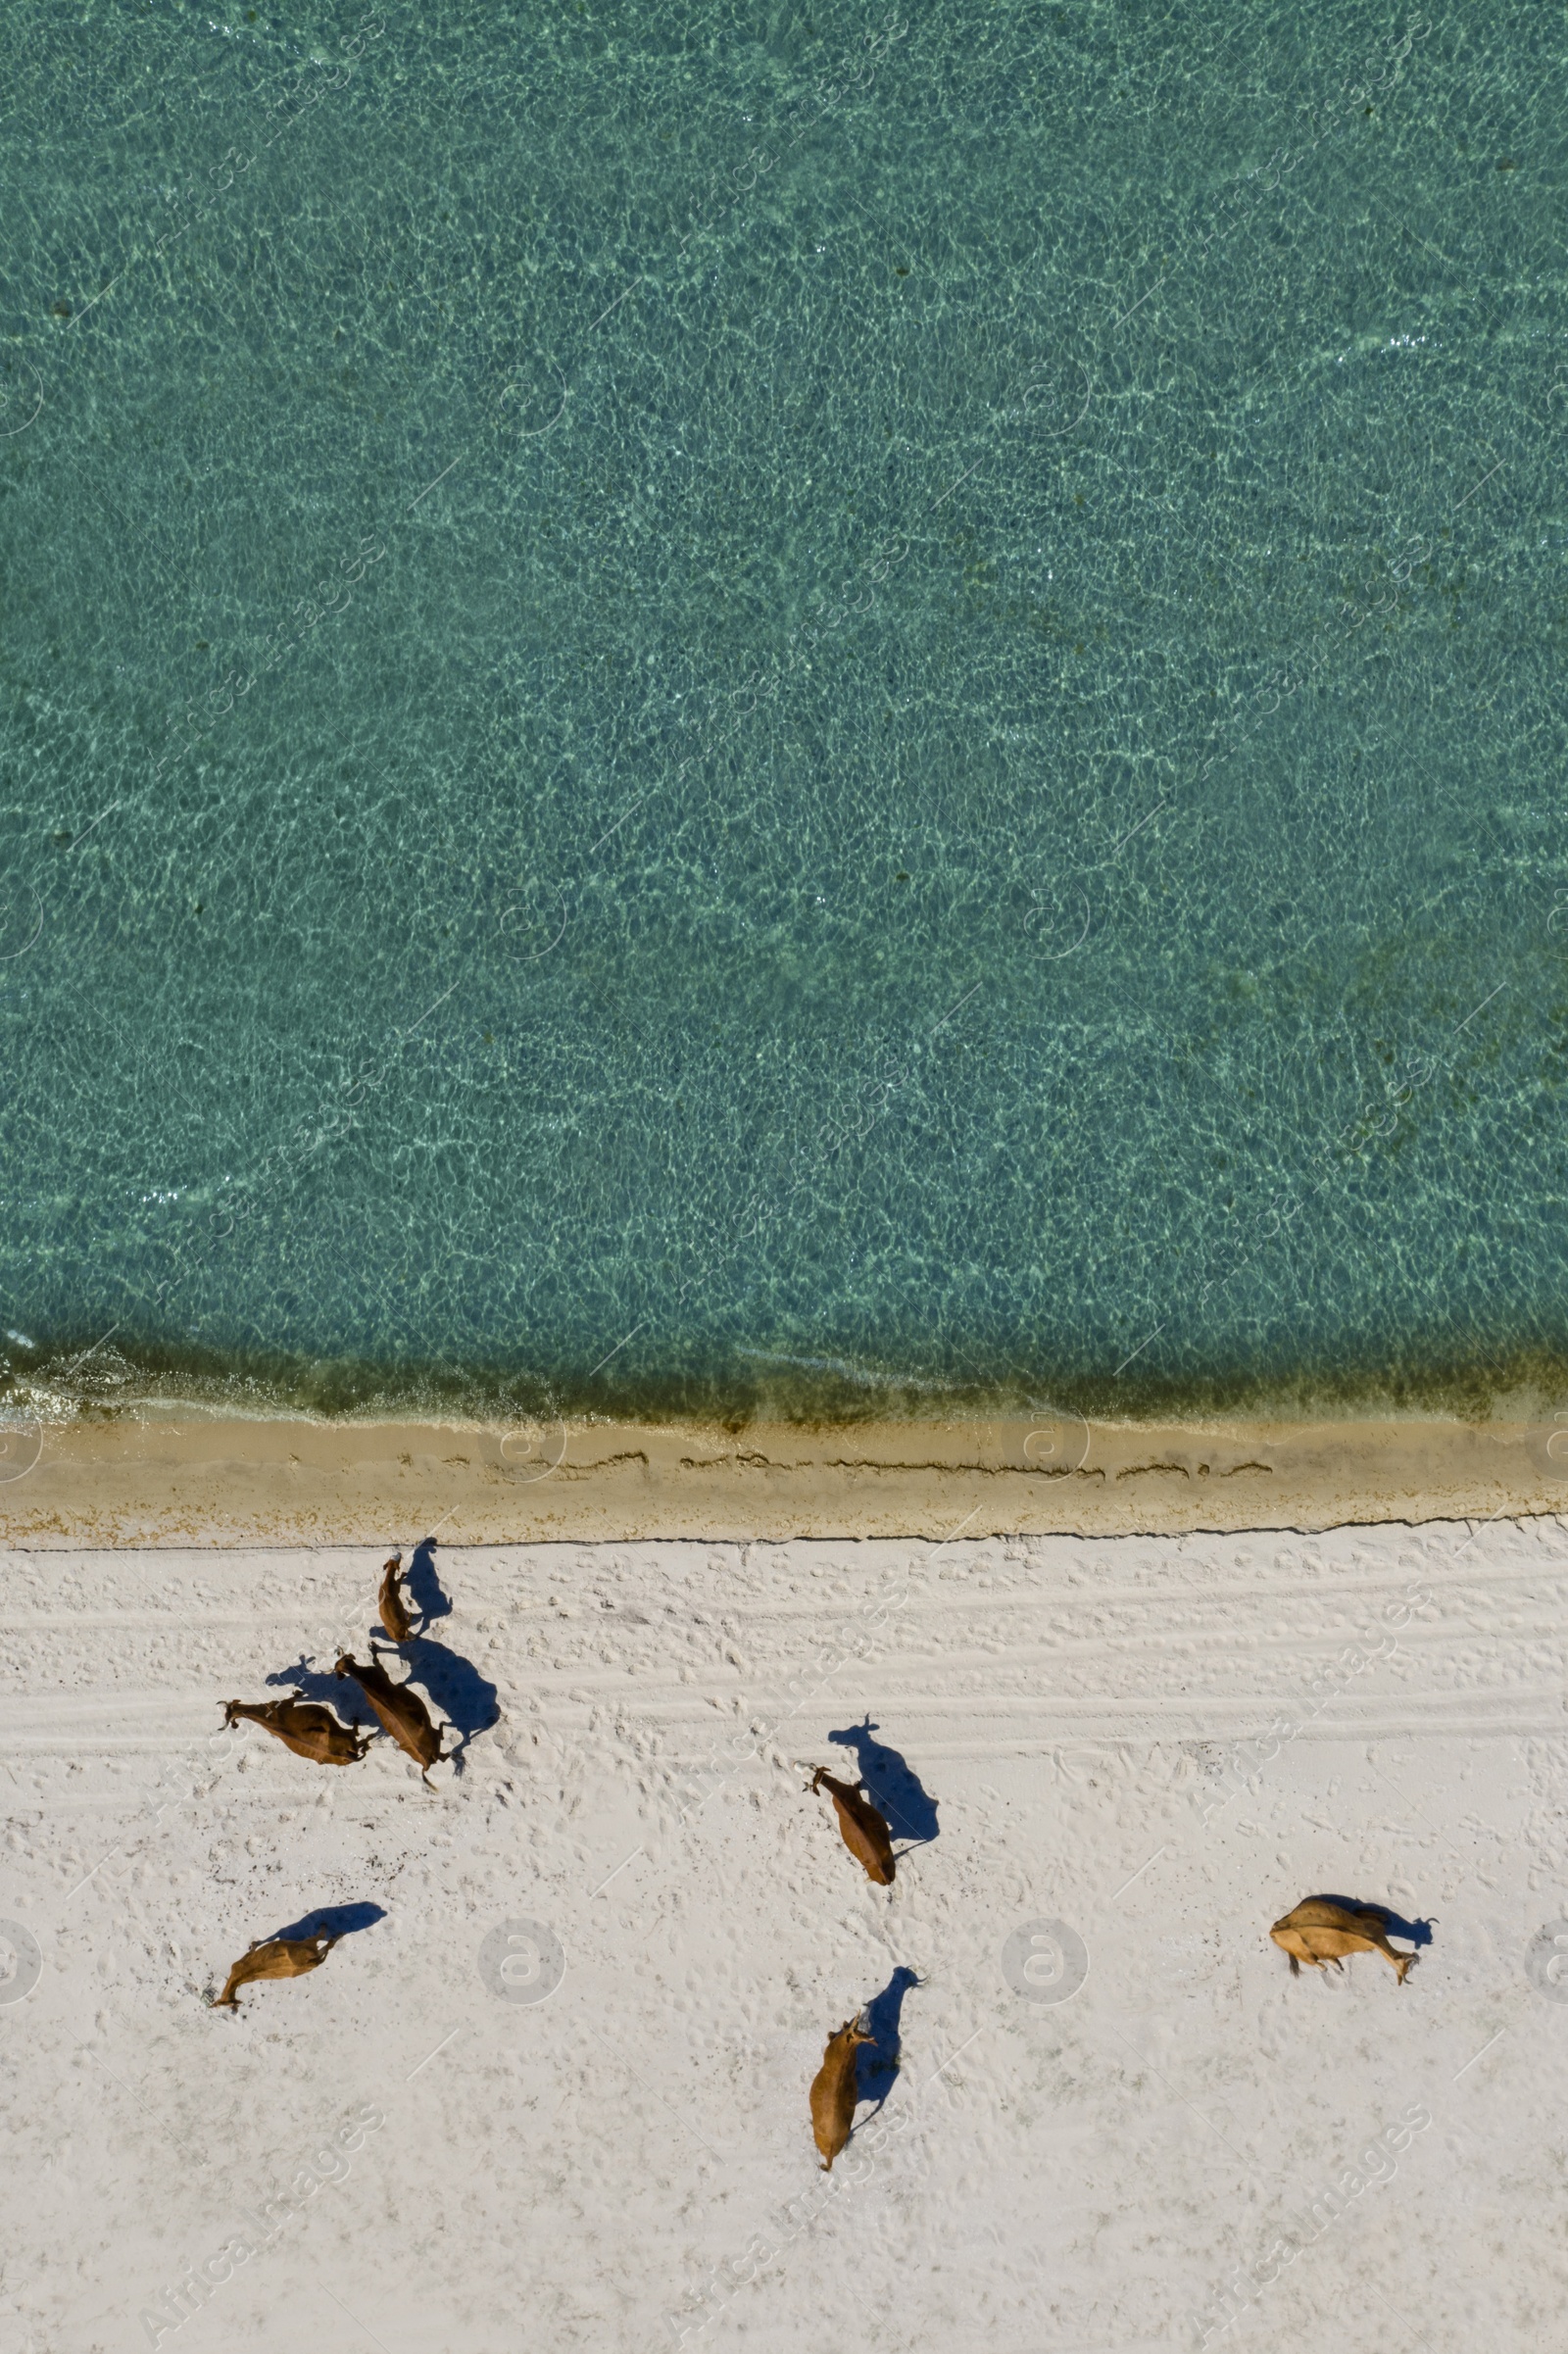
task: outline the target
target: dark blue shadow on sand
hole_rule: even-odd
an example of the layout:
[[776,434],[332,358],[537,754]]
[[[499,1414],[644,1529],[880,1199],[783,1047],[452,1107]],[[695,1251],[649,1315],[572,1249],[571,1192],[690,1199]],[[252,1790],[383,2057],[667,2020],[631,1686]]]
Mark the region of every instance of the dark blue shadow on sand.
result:
[[420,1541],[416,1547],[404,1579],[408,1599],[419,1617],[421,1627],[452,1613],[453,1603],[440,1585],[434,1558],[437,1541],[431,1538]]
[[895,2084],[900,2068],[902,2005],[907,1991],[921,1983],[916,1973],[906,1966],[896,1968],[886,1987],[866,2006],[862,2019],[873,2039],[856,2051],[858,2100],[874,2102],[879,2110]]
[[497,1687],[482,1677],[471,1663],[432,1639],[416,1636],[384,1656],[403,1661],[409,1678],[428,1695],[437,1721],[444,1717],[462,1740],[450,1754],[456,1773],[464,1772],[464,1753],[473,1737],[497,1724],[500,1714]]
[[921,1844],[935,1840],[939,1834],[937,1805],[900,1752],[872,1738],[879,1729],[867,1715],[862,1724],[828,1733],[829,1741],[854,1749],[860,1780],[871,1802],[879,1809],[896,1835]]
[[[315,1664],[302,1653],[297,1664],[269,1675],[264,1680],[269,1686],[285,1688],[287,1695],[328,1704],[345,1720],[352,1720],[357,1703],[361,1717],[369,1719],[365,1729],[376,1731],[376,1721],[369,1714],[356,1687],[335,1678],[330,1664],[324,1669]],[[348,1643],[344,1647],[352,1651],[355,1645]]]
[[318,1936],[345,1937],[368,1928],[386,1917],[385,1908],[369,1900],[353,1903],[317,1908],[290,1925],[270,1933],[273,1938],[296,1939]]

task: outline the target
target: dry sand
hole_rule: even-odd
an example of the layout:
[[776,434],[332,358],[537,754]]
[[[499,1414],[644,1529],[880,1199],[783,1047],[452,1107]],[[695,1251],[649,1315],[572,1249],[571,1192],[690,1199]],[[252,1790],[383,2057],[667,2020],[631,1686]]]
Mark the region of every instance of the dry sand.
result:
[[[62,1538],[2,1556],[7,1809],[0,2024],[8,2085],[4,2354],[320,2345],[405,2354],[674,2348],[810,2354],[844,2340],[877,2354],[1149,2354],[1155,2348],[1362,2343],[1523,2354],[1558,2343],[1568,2143],[1568,1843],[1563,1531],[1553,1519],[1293,1535],[442,1546],[411,1670],[467,1742],[432,1795],[383,1739],[360,1766],[313,1768],[253,1728],[221,1733],[220,1699],[321,1690],[341,1641],[364,1656],[382,1546],[88,1550]],[[1427,1938],[1405,1987],[1375,1954],[1294,1981],[1267,1926],[1318,1891],[1383,1901]],[[869,2003],[888,2068],[831,2178],[816,2171],[806,2099],[828,2031]],[[862,1761],[907,1852],[891,1892],[865,1881],[796,1763]],[[236,2017],[202,2002],[247,1943],[327,1912],[347,1934],[314,1976],[249,1990]],[[438,1500],[444,1471],[486,1500],[471,1453],[410,1478],[405,1532]],[[320,1466],[283,1494],[281,1511],[343,1507]],[[136,1493],[123,1470],[97,1491],[105,1514]],[[487,1507],[540,1512],[549,1483]],[[142,1507],[196,1509],[144,1482]]]
[[1568,1493],[1568,1430],[1548,1421],[1382,1421],[1091,1426],[1071,1417],[990,1423],[870,1423],[817,1430],[753,1425],[742,1431],[607,1424],[500,1427],[197,1418],[149,1412],[7,1433],[0,1467],[0,1541],[23,1545],[379,1542],[442,1529],[464,1543],[688,1537],[724,1540],[1066,1532],[1100,1534],[1295,1527],[1555,1512]]

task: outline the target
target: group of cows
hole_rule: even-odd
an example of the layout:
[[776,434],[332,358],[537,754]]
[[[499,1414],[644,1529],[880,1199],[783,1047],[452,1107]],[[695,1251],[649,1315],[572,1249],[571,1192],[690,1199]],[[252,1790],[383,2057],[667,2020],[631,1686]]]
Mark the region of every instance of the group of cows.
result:
[[[1313,1967],[1343,1966],[1343,1956],[1359,1951],[1379,1951],[1390,1961],[1401,1986],[1416,1956],[1394,1951],[1380,1911],[1312,1897],[1272,1926],[1270,1937],[1288,1955],[1294,1976],[1303,1960]],[[294,1697],[263,1703],[223,1702],[226,1726],[242,1719],[257,1724],[300,1757],[318,1764],[349,1764],[362,1760],[371,1743],[358,1719],[345,1726],[327,1705],[306,1701],[298,1686]],[[429,1768],[450,1756],[424,1703],[409,1683],[394,1685],[372,1643],[368,1664],[342,1653],[335,1662],[335,1677],[354,1681],[385,1732],[417,1764],[427,1788]],[[813,2133],[825,2172],[849,2142],[858,2099],[858,2050],[873,2040],[860,2014],[845,2022],[830,2035],[808,2097]],[[897,1866],[889,1824],[859,1787],[817,1767],[808,1788],[809,1793],[829,1792],[845,1845],[875,1885],[892,1887]],[[339,1938],[324,1935],[257,1941],[232,1967],[213,2006],[238,2010],[238,1988],[255,1981],[295,1978],[318,1967]],[[402,1594],[403,1566],[400,1551],[384,1563],[376,1613],[389,1642],[400,1646],[412,1641],[413,1628]]]
[[[327,1705],[305,1700],[298,1685],[292,1698],[255,1704],[232,1700],[222,1703],[226,1727],[241,1719],[257,1724],[301,1757],[318,1764],[344,1765],[362,1761],[371,1743],[358,1718],[345,1726]],[[383,1729],[417,1764],[427,1788],[429,1768],[450,1756],[422,1700],[410,1684],[394,1685],[372,1643],[370,1662],[362,1664],[346,1652],[335,1661],[335,1676],[356,1683]],[[234,1964],[213,2007],[238,2008],[237,1988],[253,1981],[294,1978],[318,1967],[339,1938],[324,1936],[258,1941]],[[384,1565],[376,1612],[387,1639],[399,1646],[411,1641],[414,1629],[402,1594],[403,1557],[398,1551]]]

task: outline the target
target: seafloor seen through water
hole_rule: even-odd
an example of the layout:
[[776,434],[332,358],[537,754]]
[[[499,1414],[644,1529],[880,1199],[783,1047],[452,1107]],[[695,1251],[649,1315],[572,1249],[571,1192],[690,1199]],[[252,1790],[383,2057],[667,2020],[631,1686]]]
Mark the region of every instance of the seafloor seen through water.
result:
[[1542,8],[922,8],[877,17],[575,6],[13,17],[8,39],[0,392],[0,1107],[7,1180],[0,1265],[12,1398],[193,1391],[231,1401],[849,1413],[1062,1397],[1095,1411],[1301,1398],[1441,1399],[1558,1383],[1565,1353],[1568,843],[1561,805],[1568,604],[1562,21]]

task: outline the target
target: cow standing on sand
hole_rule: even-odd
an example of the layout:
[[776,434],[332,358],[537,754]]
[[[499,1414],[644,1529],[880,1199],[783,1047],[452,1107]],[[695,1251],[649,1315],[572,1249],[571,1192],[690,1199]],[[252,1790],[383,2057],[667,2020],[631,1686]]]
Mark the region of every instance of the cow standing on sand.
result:
[[815,1795],[824,1786],[832,1797],[844,1842],[874,1884],[891,1887],[894,1883],[896,1866],[889,1826],[878,1810],[862,1795],[858,1788],[834,1777],[825,1767],[816,1767],[807,1791]]
[[357,1720],[351,1729],[341,1723],[327,1706],[304,1701],[302,1688],[296,1687],[294,1698],[251,1705],[233,1699],[222,1704],[227,1728],[241,1719],[257,1724],[301,1757],[317,1763],[346,1764],[362,1760],[370,1745],[368,1735],[363,1735]]
[[813,2136],[823,2162],[821,2171],[827,2172],[850,2140],[858,2098],[858,2048],[874,2040],[858,2016],[846,2022],[830,2035],[825,2046],[822,2065],[810,2087],[809,2100]]
[[400,1550],[385,1562],[378,1595],[377,1610],[380,1623],[390,1641],[400,1645],[411,1641],[412,1625],[399,1589],[402,1576],[402,1555]]
[[421,1778],[429,1789],[427,1769],[456,1753],[440,1749],[440,1737],[421,1699],[408,1685],[394,1686],[373,1651],[369,1665],[362,1665],[347,1653],[338,1657],[334,1672],[338,1678],[353,1677],[386,1732],[421,1768]]
[[238,2011],[237,1988],[255,1981],[295,1978],[319,1967],[340,1937],[322,1935],[300,1939],[278,1938],[255,1943],[230,1969],[221,1993],[214,1999],[211,2007],[225,2007]]
[[1397,1953],[1389,1942],[1382,1914],[1378,1910],[1342,1905],[1326,1898],[1305,1899],[1270,1929],[1271,1939],[1289,1955],[1292,1976],[1298,1976],[1301,1961],[1321,1970],[1331,1961],[1343,1972],[1343,1956],[1357,1952],[1378,1951],[1390,1962],[1401,1986],[1418,1955]]

